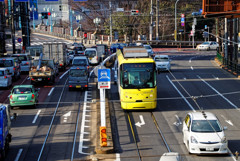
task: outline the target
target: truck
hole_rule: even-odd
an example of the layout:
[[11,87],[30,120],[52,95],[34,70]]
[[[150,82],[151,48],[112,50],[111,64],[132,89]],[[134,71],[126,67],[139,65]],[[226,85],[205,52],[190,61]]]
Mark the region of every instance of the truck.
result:
[[26,49],[26,54],[30,54],[30,56],[34,59],[38,59],[40,55],[43,51],[43,46],[41,45],[34,45],[30,46],[27,46]]
[[40,82],[49,82],[53,84],[55,82],[55,78],[58,73],[58,69],[55,65],[54,61],[51,59],[43,59],[43,54],[41,54],[38,60],[32,60],[31,65],[31,70],[29,72],[29,77],[31,81],[31,85],[32,83],[33,85]]
[[47,59],[53,59],[55,64],[57,64],[57,66],[60,70],[64,70],[69,63],[69,59],[67,53],[67,47],[66,43],[56,42],[58,43],[54,43],[48,42],[50,43],[43,43],[43,50],[44,58]]
[[10,132],[11,126],[10,112],[10,108],[6,105],[0,105],[0,126],[1,130],[0,137],[0,160],[4,160],[6,156],[7,152],[9,149],[9,145],[12,139],[12,136]]

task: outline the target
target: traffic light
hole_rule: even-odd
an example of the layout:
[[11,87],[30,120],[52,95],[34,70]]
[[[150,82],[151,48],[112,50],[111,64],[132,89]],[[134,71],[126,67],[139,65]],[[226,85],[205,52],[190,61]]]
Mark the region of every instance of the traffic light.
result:
[[48,12],[48,16],[51,16],[51,12]]
[[48,19],[48,12],[41,12],[41,16],[42,14],[41,18],[44,19]]
[[63,6],[59,5],[59,11],[62,11],[62,7]]
[[101,147],[106,147],[107,145],[107,140],[106,127],[100,127],[100,143]]
[[138,15],[139,14],[139,10],[131,10],[131,15]]

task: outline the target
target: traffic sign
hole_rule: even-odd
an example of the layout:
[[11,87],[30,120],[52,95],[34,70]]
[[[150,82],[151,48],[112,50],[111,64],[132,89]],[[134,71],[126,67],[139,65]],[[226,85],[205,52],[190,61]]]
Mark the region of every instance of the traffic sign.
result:
[[124,12],[124,8],[117,8],[116,11],[119,12]]
[[19,43],[23,42],[22,41],[22,38],[18,38],[17,41]]
[[98,69],[98,88],[101,89],[110,89],[111,79],[110,69]]
[[181,14],[181,18],[184,18],[186,16],[183,14]]
[[181,19],[181,22],[184,22],[185,20],[185,18],[183,16]]
[[183,22],[182,21],[181,26],[185,26],[185,23]]

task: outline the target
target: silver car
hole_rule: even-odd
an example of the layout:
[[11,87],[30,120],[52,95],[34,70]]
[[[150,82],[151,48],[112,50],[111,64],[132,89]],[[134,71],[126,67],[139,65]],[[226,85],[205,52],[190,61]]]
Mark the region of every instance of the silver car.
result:
[[20,62],[21,71],[25,72],[29,72],[31,66],[30,62],[31,64],[32,57],[28,54],[13,54],[12,57],[17,57]]
[[0,68],[0,87],[7,87],[7,88],[11,86],[12,84],[12,78],[11,74],[10,74],[8,69],[6,68]]

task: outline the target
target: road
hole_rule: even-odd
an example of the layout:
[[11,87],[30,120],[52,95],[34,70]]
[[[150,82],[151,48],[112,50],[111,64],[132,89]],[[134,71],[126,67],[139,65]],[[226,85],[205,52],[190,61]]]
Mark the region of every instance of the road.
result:
[[[239,94],[240,88],[239,83],[239,79],[219,67],[214,60],[217,51],[196,51],[192,50],[180,51],[173,49],[154,49],[157,54],[168,54],[172,60],[172,68],[170,72],[162,72],[157,75],[158,96],[157,109],[153,111],[123,111],[120,107],[120,103],[117,88],[112,82],[111,89],[106,93],[109,101],[112,125],[113,139],[115,147],[115,154],[102,154],[101,158],[105,159],[127,161],[131,160],[158,161],[162,154],[169,151],[178,152],[182,155],[185,161],[196,161],[200,160],[213,161],[234,161],[233,153],[240,151],[238,143],[240,130],[239,119],[239,105],[240,107]],[[75,91],[69,91],[66,85],[67,77],[66,70],[60,73],[55,84],[50,86],[46,85],[38,86],[40,89],[40,100],[36,109],[28,108],[14,108],[11,113],[17,113],[17,119],[12,121],[12,127],[11,131],[13,138],[6,160],[26,161],[31,160],[84,160],[100,156],[95,154],[95,141],[97,134],[96,127],[92,126],[95,119],[92,115],[95,110],[94,100],[99,99],[96,95],[96,79],[93,74],[90,80],[91,88],[87,91],[73,90]],[[182,133],[182,122],[187,112],[201,110],[199,109],[215,113],[223,126],[229,127],[225,132],[229,143],[230,155],[195,155],[189,154],[183,142]],[[48,40],[65,42],[65,40],[47,37],[43,35],[35,35],[32,39],[31,43],[47,41]],[[8,97],[10,90],[2,89],[0,91],[2,103],[8,103]],[[27,74],[23,74],[20,79],[14,84],[30,84]],[[162,133],[164,138],[159,134]]]

